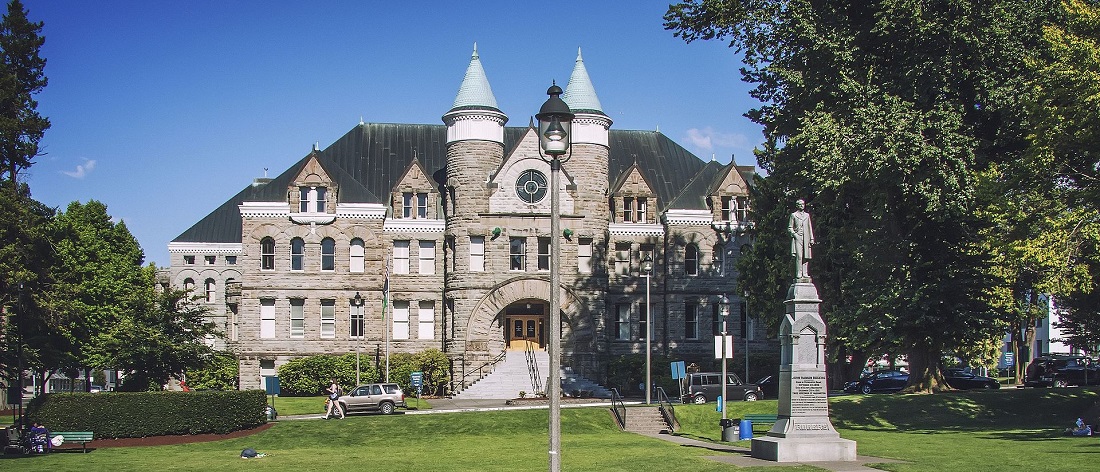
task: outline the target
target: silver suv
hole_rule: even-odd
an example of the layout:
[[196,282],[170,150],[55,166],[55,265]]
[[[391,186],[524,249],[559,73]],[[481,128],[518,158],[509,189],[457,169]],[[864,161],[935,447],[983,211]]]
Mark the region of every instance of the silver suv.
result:
[[349,393],[337,398],[346,413],[366,411],[378,411],[384,414],[393,414],[398,407],[407,408],[403,392],[398,384],[388,383],[364,384],[353,389]]
[[[722,387],[721,382],[721,373],[709,372],[702,373],[690,373],[684,380],[685,385],[683,403],[691,403],[702,404],[717,399],[721,394]],[[734,373],[728,371],[726,386],[728,400],[736,400],[755,401],[764,397],[760,389],[756,384],[746,384]]]

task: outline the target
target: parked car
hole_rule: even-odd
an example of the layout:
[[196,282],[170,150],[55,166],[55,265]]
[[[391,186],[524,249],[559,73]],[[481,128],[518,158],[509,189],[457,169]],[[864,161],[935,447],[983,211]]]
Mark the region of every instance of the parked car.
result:
[[769,399],[778,398],[779,384],[777,376],[769,375],[758,380],[756,384],[760,389],[762,394],[762,398]]
[[[689,374],[684,380],[685,384],[685,393],[681,400],[685,403],[703,404],[716,399],[722,394],[721,373],[707,372]],[[726,393],[728,398],[734,400],[755,401],[764,397],[758,385],[744,383],[735,373],[727,372]]]
[[378,411],[384,414],[393,414],[397,408],[407,408],[404,398],[404,394],[399,385],[390,383],[363,384],[351,390],[349,394],[337,398],[346,413],[369,411]]
[[977,375],[969,371],[959,368],[949,368],[944,371],[945,380],[953,388],[961,390],[974,389],[996,389],[1000,388],[1000,383],[995,379],[989,377]]
[[857,381],[848,382],[845,386],[844,391],[850,393],[864,393],[864,394],[900,391],[907,384],[909,374],[903,371],[894,369],[895,370],[884,370],[868,373],[864,375]]
[[1077,355],[1068,355],[1050,354],[1037,357],[1029,363],[1025,371],[1025,385],[1037,387],[1063,387],[1071,385],[1100,385],[1100,366],[1089,357]]

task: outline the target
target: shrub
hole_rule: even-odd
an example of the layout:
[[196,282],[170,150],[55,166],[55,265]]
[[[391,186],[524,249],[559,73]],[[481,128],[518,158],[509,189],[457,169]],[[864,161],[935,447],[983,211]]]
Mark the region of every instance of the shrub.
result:
[[265,423],[266,398],[262,390],[247,391],[159,392],[69,393],[46,394],[33,399],[28,405],[27,416],[30,421],[38,421],[54,431],[94,431],[96,438],[118,438],[213,433],[222,434],[255,427]]
[[[281,395],[294,396],[323,395],[333,378],[346,389],[354,385],[356,378],[355,366],[356,362],[355,352],[338,356],[332,355],[319,355],[304,357],[292,360],[279,367],[278,371],[280,382]],[[365,355],[360,358],[360,373],[361,381],[365,383],[378,381],[378,373]]]
[[201,390],[235,390],[238,386],[239,364],[236,356],[229,352],[218,352],[211,357],[203,369],[189,370],[185,373],[187,383],[192,389]]

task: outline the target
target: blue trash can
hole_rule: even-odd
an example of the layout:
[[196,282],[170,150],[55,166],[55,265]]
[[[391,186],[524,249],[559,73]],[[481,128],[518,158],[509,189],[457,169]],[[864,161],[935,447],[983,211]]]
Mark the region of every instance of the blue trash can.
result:
[[752,423],[750,420],[745,419],[740,421],[739,428],[739,440],[753,439],[752,428],[753,428]]

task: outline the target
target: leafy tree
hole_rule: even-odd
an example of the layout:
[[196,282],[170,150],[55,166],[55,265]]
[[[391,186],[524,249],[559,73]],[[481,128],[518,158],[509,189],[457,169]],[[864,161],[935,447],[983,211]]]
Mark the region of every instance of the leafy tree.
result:
[[181,377],[186,370],[201,368],[209,362],[214,351],[204,343],[207,336],[219,334],[214,324],[206,321],[207,309],[194,301],[188,292],[168,288],[163,290],[155,288],[155,267],[149,265],[143,272],[145,284],[133,310],[122,314],[113,324],[94,336],[85,353],[91,365],[98,368],[115,368],[125,376],[120,390],[135,391],[158,389],[172,377]]
[[12,188],[16,188],[18,173],[32,165],[32,159],[39,154],[38,144],[44,133],[50,126],[49,120],[37,113],[37,102],[33,97],[47,85],[44,69],[46,61],[39,53],[44,40],[40,34],[43,22],[30,22],[20,0],[11,0],[7,12],[0,21],[0,173],[5,173]]
[[189,369],[185,371],[186,380],[191,389],[202,390],[234,390],[238,388],[239,370],[239,364],[237,358],[232,352],[216,352],[210,356],[206,365],[197,369]]
[[686,41],[726,38],[745,57],[742,79],[756,85],[751,94],[763,104],[746,115],[763,126],[766,142],[757,156],[770,181],[754,198],[758,227],[756,246],[742,266],[752,299],[767,299],[779,292],[773,265],[753,258],[776,257],[789,267],[787,253],[773,241],[790,241],[784,224],[796,198],[805,198],[814,217],[817,242],[810,270],[823,298],[823,313],[830,327],[833,355],[906,353],[911,368],[909,390],[932,391],[948,388],[940,372],[941,358],[1004,333],[1005,317],[993,306],[988,254],[982,250],[981,230],[989,223],[973,211],[980,206],[977,174],[992,164],[1017,160],[1025,149],[1027,124],[1020,112],[1028,75],[1023,59],[1038,47],[1042,24],[1055,13],[1051,2],[1005,0],[980,3],[962,0],[850,2],[693,0],[669,6],[665,26]]
[[[356,377],[355,365],[356,365],[355,353],[339,355],[316,355],[293,359],[278,368],[281,394],[286,395],[322,395],[334,377],[342,387],[347,388],[355,383]],[[365,382],[379,382],[379,374],[372,364],[360,358],[360,381]]]
[[54,341],[72,346],[69,358],[63,365],[44,367],[51,368],[84,367],[88,365],[85,350],[98,339],[99,334],[136,310],[142,302],[141,297],[152,286],[142,273],[143,251],[123,222],[113,223],[104,203],[92,200],[85,204],[73,201],[65,212],[57,214],[50,226],[55,262],[53,267],[54,283],[49,292],[51,310],[64,320],[63,331],[64,337]]
[[[1033,86],[1034,94],[1028,110],[1034,125],[1030,148],[1019,177],[1011,181],[1014,189],[1024,189],[1048,201],[1058,202],[1061,206],[1056,212],[1047,211],[1028,216],[1041,221],[1054,220],[1054,228],[1040,228],[1040,237],[1045,237],[1048,243],[1036,251],[1058,276],[1043,292],[1054,294],[1058,307],[1065,310],[1059,325],[1071,345],[1092,352],[1100,341],[1100,311],[1097,307],[1097,283],[1100,279],[1100,161],[1100,5],[1093,1],[1064,0],[1065,21],[1045,27],[1043,36],[1045,48],[1029,62],[1035,71]],[[1030,248],[1036,246],[1021,238],[1017,245]]]

